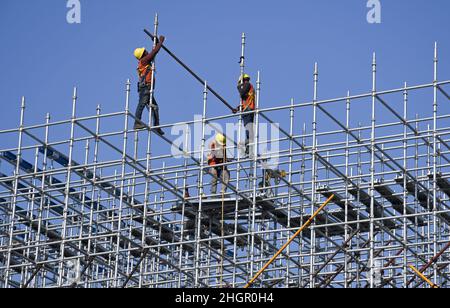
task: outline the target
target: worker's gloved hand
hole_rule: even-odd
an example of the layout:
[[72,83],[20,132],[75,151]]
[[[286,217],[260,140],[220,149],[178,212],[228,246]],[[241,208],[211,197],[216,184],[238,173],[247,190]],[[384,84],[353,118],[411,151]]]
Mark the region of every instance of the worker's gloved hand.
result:
[[157,43],[163,44],[165,40],[165,36],[161,35],[159,38],[159,42]]
[[238,111],[238,109],[236,108],[234,109],[232,109],[233,114],[236,114]]

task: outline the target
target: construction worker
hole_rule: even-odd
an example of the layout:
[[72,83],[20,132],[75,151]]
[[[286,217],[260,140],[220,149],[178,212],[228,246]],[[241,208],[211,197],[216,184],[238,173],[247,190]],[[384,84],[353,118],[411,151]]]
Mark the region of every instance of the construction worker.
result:
[[274,186],[273,188],[271,181],[273,178],[275,186],[278,186],[283,178],[285,178],[287,174],[285,170],[271,169],[264,161],[263,163],[263,179],[259,184],[260,191],[268,197],[272,197],[276,195],[276,190],[278,189],[273,190]]
[[226,147],[226,137],[221,134],[217,134],[214,141],[211,143],[210,148],[211,151],[208,155],[208,164],[211,168],[210,169],[210,174],[213,176],[211,184],[211,193],[213,196],[217,194],[217,189],[218,179],[221,178],[224,184],[222,186],[222,195],[226,192],[227,188],[230,178],[230,173],[227,166],[216,166],[227,162]]
[[[145,107],[152,109],[153,126],[160,126],[159,111],[159,107],[153,94],[152,104],[150,101],[152,81],[154,90],[154,83],[152,67],[154,59],[160,50],[165,40],[165,36],[160,36],[159,41],[158,38],[156,46],[150,53],[144,48],[137,48],[134,52],[135,57],[139,61],[137,71],[138,69],[139,80],[138,85],[139,99],[139,103],[136,110],[136,121],[134,125],[135,130],[143,129],[146,127],[142,121],[142,114]],[[160,135],[164,135],[164,132],[159,128],[154,131]]]
[[233,109],[233,113],[235,114],[240,111],[244,113],[250,112],[252,113],[244,114],[242,117],[246,132],[245,151],[247,157],[251,154],[250,147],[250,141],[253,141],[254,135],[254,123],[255,113],[254,115],[255,107],[255,90],[253,86],[250,82],[251,77],[247,74],[243,74],[239,79],[238,84],[238,89],[240,96],[241,100],[241,104],[235,109]]

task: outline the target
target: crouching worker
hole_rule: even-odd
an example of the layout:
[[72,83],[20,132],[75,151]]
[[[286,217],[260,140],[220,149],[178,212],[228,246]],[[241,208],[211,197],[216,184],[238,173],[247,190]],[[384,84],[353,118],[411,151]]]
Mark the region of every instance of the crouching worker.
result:
[[[165,40],[165,36],[161,36],[157,42],[156,46],[149,54],[145,48],[137,48],[134,53],[135,57],[139,61],[138,66],[139,84],[138,82],[139,102],[136,112],[136,121],[134,127],[135,130],[143,129],[146,127],[142,121],[142,115],[144,108],[152,108],[152,114],[153,126],[160,126],[159,111],[159,107],[153,94],[152,102],[150,102],[152,82],[153,84],[153,91],[155,88],[155,84],[153,76],[153,62],[156,56],[159,52]],[[154,131],[160,135],[164,135],[164,132],[159,128]]]
[[208,155],[208,164],[210,167],[210,173],[212,176],[211,189],[211,193],[213,197],[217,194],[218,179],[222,180],[224,184],[222,184],[222,195],[226,193],[227,186],[230,180],[230,173],[227,167],[220,164],[227,162],[226,147],[226,137],[221,134],[217,134],[215,140],[211,143],[210,148],[211,151]]

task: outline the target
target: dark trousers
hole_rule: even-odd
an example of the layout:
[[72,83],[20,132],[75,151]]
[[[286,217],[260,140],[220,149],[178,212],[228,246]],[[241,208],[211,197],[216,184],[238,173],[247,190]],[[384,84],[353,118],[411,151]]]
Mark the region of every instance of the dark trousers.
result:
[[154,95],[153,98],[151,106],[150,104],[150,91],[149,87],[142,87],[140,88],[139,89],[139,103],[137,107],[135,115],[136,115],[137,121],[136,119],[137,122],[142,120],[142,115],[144,108],[150,109],[148,108],[152,107],[152,114],[153,126],[159,126],[160,124],[159,111],[159,107],[156,101]]
[[242,116],[243,122],[246,132],[246,139],[245,143],[246,149],[246,153],[247,155],[250,154],[250,145],[249,147],[250,142],[253,142],[254,136],[254,120],[255,116],[254,113],[250,113],[252,114],[246,114]]

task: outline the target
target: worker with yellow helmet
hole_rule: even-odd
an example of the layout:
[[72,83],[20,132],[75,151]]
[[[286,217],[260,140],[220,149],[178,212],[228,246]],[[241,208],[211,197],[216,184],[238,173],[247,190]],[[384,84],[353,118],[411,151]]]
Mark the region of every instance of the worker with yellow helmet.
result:
[[[155,89],[154,83],[155,85],[152,68],[154,59],[159,52],[165,40],[165,36],[161,36],[157,42],[156,47],[149,53],[144,47],[135,49],[134,55],[138,61],[138,68],[137,68],[139,79],[138,85],[139,99],[139,103],[136,110],[136,120],[134,126],[135,130],[143,129],[147,126],[141,121],[144,108],[152,108],[153,126],[160,126],[159,111],[159,107],[154,96],[151,103],[150,102],[152,82]],[[164,136],[164,132],[158,127],[154,132]]]
[[210,167],[210,173],[212,176],[211,189],[211,193],[213,196],[217,194],[218,179],[222,179],[223,183],[222,188],[222,195],[226,192],[227,188],[230,178],[230,173],[227,166],[222,165],[227,162],[227,157],[226,144],[227,140],[225,136],[219,133],[215,136],[215,140],[211,143],[210,148],[211,151],[208,155],[208,164]]
[[235,109],[233,109],[233,113],[240,111],[244,113],[242,117],[244,126],[246,131],[246,139],[245,144],[246,150],[245,152],[247,157],[251,154],[250,145],[250,141],[252,141],[254,136],[254,125],[255,113],[254,115],[255,107],[255,90],[253,86],[250,82],[250,77],[247,73],[240,76],[238,83],[238,89],[241,100],[241,104]]

